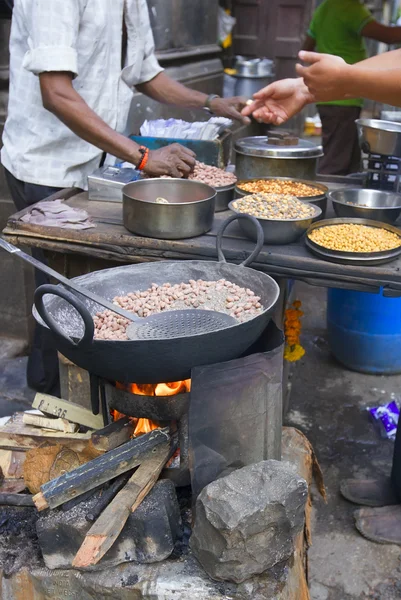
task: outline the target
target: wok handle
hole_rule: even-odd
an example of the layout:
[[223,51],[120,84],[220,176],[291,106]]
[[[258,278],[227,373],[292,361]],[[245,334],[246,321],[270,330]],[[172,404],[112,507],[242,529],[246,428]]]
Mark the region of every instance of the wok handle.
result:
[[252,252],[239,266],[248,266],[257,258],[264,244],[264,233],[262,227],[256,218],[250,215],[244,214],[234,214],[224,221],[220,229],[217,234],[216,241],[217,254],[219,262],[227,262],[222,249],[222,241],[223,235],[228,225],[235,220],[246,219],[253,223],[257,232],[257,240],[255,248]]
[[[91,315],[83,303],[73,294],[64,288],[50,284],[45,284],[36,289],[34,296],[34,304],[40,316],[52,332],[63,338],[66,342],[75,347],[80,348],[87,347],[93,342],[94,330],[94,323]],[[64,333],[62,329],[48,311],[44,304],[43,297],[47,294],[55,295],[65,300],[74,307],[82,319],[84,324],[84,333],[81,339],[76,341]]]

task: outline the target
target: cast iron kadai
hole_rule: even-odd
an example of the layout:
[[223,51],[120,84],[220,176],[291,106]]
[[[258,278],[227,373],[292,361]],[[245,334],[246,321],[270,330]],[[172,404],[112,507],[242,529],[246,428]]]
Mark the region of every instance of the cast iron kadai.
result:
[[[266,274],[246,267],[256,259],[263,245],[263,233],[257,222],[253,221],[259,232],[257,244],[250,256],[240,265],[227,263],[221,248],[223,234],[228,224],[239,218],[250,218],[246,215],[234,215],[223,223],[216,240],[217,252],[219,261],[163,261],[124,266],[99,271],[74,278],[74,282],[103,297],[110,299],[137,290],[145,290],[153,283],[162,284],[168,281],[172,284],[186,282],[192,279],[216,280],[223,278],[251,290],[262,299],[263,312],[250,320],[219,330],[183,338],[117,341],[93,339],[94,331],[93,315],[98,311],[98,305],[67,291],[61,286],[48,286],[36,290],[34,316],[41,326],[51,329],[58,350],[71,361],[92,374],[112,381],[146,383],[156,383],[181,380],[190,377],[191,367],[225,361],[241,356],[254,343],[266,328],[279,295],[279,288],[276,282]],[[42,297],[50,292],[53,296]]]
[[385,264],[397,258],[401,253],[401,246],[387,251],[369,252],[349,252],[333,250],[324,247],[309,239],[308,234],[315,229],[326,226],[342,224],[359,224],[371,227],[382,228],[396,234],[401,237],[401,230],[387,223],[373,220],[358,218],[332,218],[312,224],[305,234],[305,243],[309,250],[321,259],[340,264],[348,264],[356,266],[364,266]]
[[[164,339],[182,337],[210,332],[222,328],[234,325],[236,321],[233,317],[217,311],[188,309],[184,310],[166,311],[143,318],[138,317],[131,312],[125,310],[92,292],[80,286],[24,252],[0,238],[0,247],[24,260],[61,283],[67,288],[106,308],[131,321],[126,331],[127,336],[131,339]],[[42,315],[43,305],[39,300],[38,311]],[[54,320],[52,328],[57,329],[59,325]],[[51,320],[52,316],[47,318]]]

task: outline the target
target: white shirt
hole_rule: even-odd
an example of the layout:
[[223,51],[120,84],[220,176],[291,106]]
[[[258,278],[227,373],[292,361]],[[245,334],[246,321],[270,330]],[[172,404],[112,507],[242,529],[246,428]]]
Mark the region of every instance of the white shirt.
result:
[[[125,130],[134,86],[152,79],[162,70],[154,54],[154,44],[146,0],[15,0],[10,39],[10,86],[8,115],[3,134],[2,163],[18,180],[47,186],[87,188],[87,176],[98,167],[102,154],[99,149],[78,137],[55,116],[43,107],[38,74],[51,71],[67,71],[75,74],[73,86],[95,112],[111,127],[121,133]],[[121,71],[123,14],[124,6],[128,40],[125,68]]]

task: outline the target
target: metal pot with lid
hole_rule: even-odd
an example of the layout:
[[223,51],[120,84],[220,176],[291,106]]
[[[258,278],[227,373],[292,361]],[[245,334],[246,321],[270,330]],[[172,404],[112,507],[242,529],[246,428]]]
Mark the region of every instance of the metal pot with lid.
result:
[[235,143],[236,161],[236,175],[239,180],[266,177],[290,177],[300,179],[316,180],[317,160],[324,154],[321,146],[307,140],[300,139],[289,132],[279,131],[271,131],[268,136],[258,136],[242,138]]

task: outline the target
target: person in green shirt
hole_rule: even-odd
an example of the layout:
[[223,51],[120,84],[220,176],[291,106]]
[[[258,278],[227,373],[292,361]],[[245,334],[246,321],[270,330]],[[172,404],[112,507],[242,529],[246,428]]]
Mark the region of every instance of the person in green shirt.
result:
[[[377,22],[368,8],[358,0],[324,0],[314,13],[307,34],[303,49],[309,51],[315,50],[320,53],[340,56],[346,63],[351,65],[367,59],[367,53],[364,38],[369,38],[390,44],[401,42],[401,27],[388,27]],[[319,172],[325,174],[344,175],[359,171],[360,167],[361,157],[356,128],[354,121],[359,118],[363,102],[362,98],[349,98],[318,103],[318,109],[322,124],[322,139],[324,155],[319,164]]]

